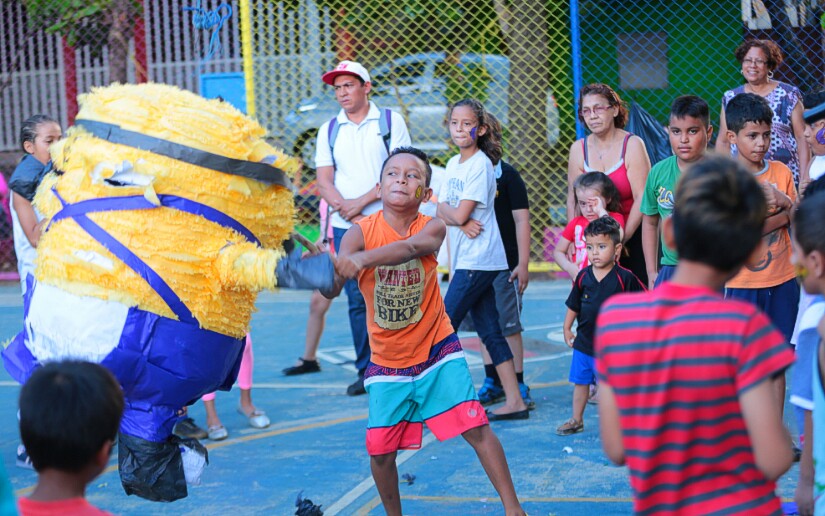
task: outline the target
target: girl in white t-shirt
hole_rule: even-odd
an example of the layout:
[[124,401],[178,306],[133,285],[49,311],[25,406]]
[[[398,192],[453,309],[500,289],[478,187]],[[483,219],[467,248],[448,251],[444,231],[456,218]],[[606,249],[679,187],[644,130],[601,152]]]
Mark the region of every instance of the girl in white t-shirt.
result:
[[473,99],[465,99],[454,104],[450,110],[449,125],[452,140],[459,149],[459,154],[449,160],[439,195],[437,214],[448,226],[452,252],[452,279],[445,298],[445,307],[454,328],[458,328],[468,312],[473,319],[473,323],[489,353],[501,380],[506,399],[504,406],[488,413],[489,420],[528,419],[530,414],[519,389],[511,351],[499,327],[493,282],[499,272],[509,270],[495,215],[494,208],[496,188],[493,161],[498,162],[502,155],[501,144],[490,130],[486,111],[481,103]]
[[41,216],[37,213],[32,204],[36,190],[42,179],[50,161],[49,147],[63,135],[58,122],[45,115],[35,115],[25,121],[21,129],[21,146],[26,154],[14,171],[8,184],[12,191],[10,207],[12,216],[14,244],[22,290],[25,295],[27,288],[27,276],[34,274],[34,262],[36,255],[36,249],[41,231]]

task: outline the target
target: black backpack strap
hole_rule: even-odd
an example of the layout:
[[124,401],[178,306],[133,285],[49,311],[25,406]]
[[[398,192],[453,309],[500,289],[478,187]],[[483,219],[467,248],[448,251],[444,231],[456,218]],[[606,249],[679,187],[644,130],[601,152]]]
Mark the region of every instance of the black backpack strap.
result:
[[390,154],[391,134],[391,130],[392,110],[384,108],[379,118],[379,129],[386,150],[388,155]]
[[338,134],[340,127],[340,125],[337,120],[337,116],[330,120],[328,127],[328,142],[333,163],[333,167],[335,167],[334,148],[335,143],[337,139]]

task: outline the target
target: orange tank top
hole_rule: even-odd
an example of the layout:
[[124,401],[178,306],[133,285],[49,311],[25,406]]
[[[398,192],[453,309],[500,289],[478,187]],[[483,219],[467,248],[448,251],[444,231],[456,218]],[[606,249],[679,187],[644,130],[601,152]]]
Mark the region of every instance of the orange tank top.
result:
[[[400,265],[382,266],[362,270],[358,277],[358,283],[366,303],[368,332],[372,354],[371,361],[380,366],[396,368],[405,368],[425,362],[432,346],[454,333],[445,309],[438,284],[436,255],[432,254],[411,260]],[[357,221],[364,235],[365,251],[407,239],[421,231],[432,218],[419,213],[405,235],[399,235],[384,219],[383,210]]]

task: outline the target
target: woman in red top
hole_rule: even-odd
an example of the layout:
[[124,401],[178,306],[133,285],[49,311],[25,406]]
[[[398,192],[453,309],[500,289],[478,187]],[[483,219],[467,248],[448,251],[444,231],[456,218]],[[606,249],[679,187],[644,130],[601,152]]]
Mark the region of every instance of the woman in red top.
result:
[[568,221],[577,215],[572,188],[575,181],[582,174],[594,171],[601,171],[608,175],[619,191],[623,216],[626,222],[624,240],[629,256],[622,258],[622,264],[629,269],[646,285],[647,277],[641,243],[641,233],[639,229],[642,218],[640,207],[643,190],[651,166],[645,146],[641,139],[623,129],[628,119],[628,111],[615,91],[604,83],[588,84],[580,91],[579,106],[579,117],[591,133],[571,146],[568,164],[568,188],[567,209]]

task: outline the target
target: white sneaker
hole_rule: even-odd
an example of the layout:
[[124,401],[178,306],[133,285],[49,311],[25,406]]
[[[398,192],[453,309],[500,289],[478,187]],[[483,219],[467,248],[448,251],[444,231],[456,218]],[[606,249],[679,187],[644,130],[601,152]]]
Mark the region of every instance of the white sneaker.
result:
[[16,466],[25,469],[33,470],[34,469],[33,465],[24,445],[19,443],[17,450],[16,459]]

